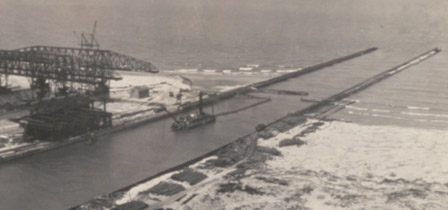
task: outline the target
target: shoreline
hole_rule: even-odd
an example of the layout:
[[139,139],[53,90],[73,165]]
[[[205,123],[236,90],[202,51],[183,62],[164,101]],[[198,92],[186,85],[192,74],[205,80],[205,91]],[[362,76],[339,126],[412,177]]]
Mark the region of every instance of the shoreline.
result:
[[[302,208],[313,207],[312,209],[350,209],[355,206],[368,209],[380,206],[388,206],[394,209],[409,205],[418,209],[429,206],[445,209],[448,205],[444,197],[448,192],[448,182],[441,180],[433,180],[434,175],[424,177],[424,170],[419,175],[407,174],[406,166],[401,165],[402,161],[409,161],[408,158],[398,158],[387,164],[377,165],[385,161],[372,159],[369,153],[361,155],[362,151],[356,151],[351,147],[359,144],[359,138],[375,139],[372,134],[380,131],[384,134],[389,134],[383,139],[378,139],[369,144],[375,145],[380,142],[386,142],[394,148],[402,143],[403,139],[393,143],[397,132],[404,132],[408,130],[397,126],[368,126],[334,120],[326,120],[310,118],[293,114],[289,114],[280,119],[268,124],[264,130],[251,133],[210,152],[142,180],[109,193],[89,200],[78,206],[70,208],[70,210],[99,209],[125,209],[129,206],[139,206],[143,209],[209,209],[213,208],[224,209],[233,208],[238,204],[240,208],[289,209],[293,206]],[[346,159],[347,152],[343,152],[336,156],[330,153],[315,153],[323,149],[334,150],[328,138],[334,138],[335,144],[347,144],[344,148],[353,158]],[[440,136],[441,130],[437,133],[425,132],[416,128],[413,133],[418,134],[421,140],[431,137]],[[423,143],[428,147],[433,144],[422,141],[420,145],[409,142],[409,147],[400,150],[420,150]],[[408,157],[416,163],[429,161],[410,156]],[[374,152],[385,145],[381,145],[369,149]],[[360,172],[353,164],[360,165],[365,169]],[[368,132],[361,136],[353,129]],[[308,160],[307,154],[314,154],[313,160]],[[442,143],[444,138],[442,137],[433,141]],[[348,164],[351,171],[346,171],[344,164]],[[442,174],[446,171],[435,171],[435,174]],[[324,160],[324,166],[317,163]],[[438,164],[429,162],[433,164],[427,170]],[[385,173],[382,168],[389,168]],[[373,199],[366,199],[370,194]],[[386,150],[388,154],[395,152]]]
[[[203,101],[204,104],[208,104],[215,103],[236,95],[246,93],[255,89],[260,88],[292,78],[331,66],[332,65],[346,61],[361,56],[368,54],[377,50],[377,48],[368,48],[368,49],[335,59],[288,73],[262,81],[257,82],[233,89],[214,94],[206,95]],[[21,147],[8,149],[8,150],[0,152],[0,164],[9,161],[25,157],[42,152],[53,150],[65,146],[85,141],[88,139],[86,135],[69,138],[70,139],[53,142],[40,142],[34,145],[26,145]],[[102,136],[138,126],[165,118],[170,115],[167,113],[161,112],[160,114],[156,114],[152,116],[147,116],[137,120],[135,119],[105,129],[99,130],[95,132],[95,136]],[[183,105],[182,109],[171,112],[174,114],[185,112],[194,108],[198,105],[198,101],[190,102]],[[137,116],[132,114],[129,116]]]
[[[306,122],[306,117],[295,114],[289,114],[281,118],[266,124],[266,128],[260,132],[255,131],[245,135],[235,140],[212,151],[206,153],[195,158],[173,167],[167,169],[161,172],[155,174],[149,177],[114,191],[104,197],[111,198],[115,198],[115,195],[120,195],[129,190],[133,188],[169,174],[183,170],[213,157],[220,153],[224,153],[224,155],[218,155],[225,159],[227,155],[227,150],[233,150],[234,147],[241,147],[243,144],[242,148],[247,149],[247,152],[243,152],[240,156],[237,163],[232,163],[229,167],[238,164],[243,163],[242,161],[245,159],[251,158],[256,149],[252,148],[249,146],[251,139],[254,135],[261,136],[270,136],[275,135],[271,133],[277,133],[281,131],[285,131],[302,124]],[[89,202],[93,202],[96,200],[94,198],[86,203],[68,209],[73,210],[84,209],[83,205],[90,205]],[[210,167],[220,167],[215,165]],[[245,156],[248,154],[249,152],[249,156]]]
[[[96,206],[99,200],[104,204],[103,207],[119,209],[124,205],[139,205],[144,208],[149,207],[152,209],[157,209],[167,204],[182,200],[187,195],[182,192],[199,188],[201,184],[198,186],[192,186],[198,183],[186,184],[182,181],[194,180],[196,176],[205,177],[198,181],[200,182],[206,179],[206,183],[212,182],[216,179],[209,180],[209,176],[216,177],[235,176],[239,181],[238,177],[244,177],[246,172],[252,168],[254,164],[264,164],[267,158],[265,152],[269,156],[280,156],[283,154],[279,151],[278,147],[296,145],[300,146],[307,143],[300,139],[308,134],[316,131],[320,126],[326,124],[321,122],[329,116],[319,116],[334,108],[331,104],[342,99],[365,89],[409,67],[419,63],[438,53],[440,50],[436,48],[361,82],[341,92],[324,99],[303,109],[287,115],[268,124],[260,130],[256,128],[257,132],[249,134],[236,140],[232,143],[218,149],[219,150],[208,153],[200,159],[193,159],[193,161],[186,162],[142,181],[128,186],[109,194],[89,201],[79,206],[70,209],[88,209]],[[259,138],[266,139],[276,138],[278,134],[288,134],[302,123],[310,121],[310,114],[320,120],[313,122],[307,127],[302,126],[302,130],[297,134],[287,139],[285,138],[280,141],[277,147],[261,146],[257,144]],[[222,186],[217,192],[224,191],[222,192],[246,191],[250,194],[255,194],[259,193],[256,188],[248,188],[240,182]],[[208,164],[200,166],[213,169],[233,167],[235,171],[219,171],[215,174],[205,173],[201,173],[200,168],[194,168],[193,165],[197,165],[206,160]],[[217,156],[217,160],[209,161],[213,156]],[[191,200],[197,193],[188,199],[183,204]],[[255,161],[249,161],[252,158],[255,157]],[[133,203],[136,199],[139,203]],[[180,171],[175,169],[183,169]]]

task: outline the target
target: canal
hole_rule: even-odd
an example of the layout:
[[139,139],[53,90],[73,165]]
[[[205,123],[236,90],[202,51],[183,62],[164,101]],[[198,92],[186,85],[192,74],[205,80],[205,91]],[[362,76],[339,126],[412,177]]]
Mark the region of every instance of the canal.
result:
[[[272,121],[283,116],[289,112],[293,112],[306,107],[311,103],[301,101],[299,96],[277,95],[263,93],[250,93],[256,95],[273,98],[271,102],[233,114],[219,117],[215,123],[191,130],[174,133],[170,128],[172,120],[167,118],[132,129],[102,137],[93,146],[81,143],[20,159],[0,165],[0,201],[3,209],[65,209],[81,203],[93,197],[110,192],[150,176],[191,159],[232,141],[252,131],[257,124]],[[310,92],[307,98],[320,99],[330,96],[382,71],[406,60],[382,53],[375,52],[319,71],[273,85],[272,89],[280,89]],[[215,104],[214,108],[216,113],[231,111],[258,102],[254,99],[243,96],[237,96]],[[410,58],[422,52],[410,52]],[[209,106],[206,110],[211,111]]]

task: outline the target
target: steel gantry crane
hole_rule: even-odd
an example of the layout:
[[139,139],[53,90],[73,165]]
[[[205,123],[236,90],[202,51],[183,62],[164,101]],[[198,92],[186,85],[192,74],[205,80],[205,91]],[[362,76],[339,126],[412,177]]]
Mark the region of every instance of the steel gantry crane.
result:
[[[12,75],[25,77],[29,79],[31,88],[35,91],[35,99],[25,103],[31,107],[31,115],[14,120],[21,124],[25,131],[25,135],[32,139],[55,140],[81,134],[112,125],[112,115],[104,110],[96,109],[93,105],[93,101],[102,100],[105,105],[108,96],[110,81],[123,79],[115,70],[134,71],[140,71],[154,73],[159,71],[150,63],[108,50],[104,50],[89,48],[73,48],[42,46],[33,46],[14,50],[0,50],[0,86],[7,86],[8,77]],[[0,92],[7,92],[8,88],[2,88]],[[4,105],[1,99],[0,97],[0,106]]]
[[[79,48],[67,47],[39,46],[33,46],[12,50],[0,50],[0,110],[26,107],[30,108],[31,115],[16,119],[25,130],[25,135],[40,139],[50,139],[55,140],[75,135],[79,135],[97,129],[112,126],[112,115],[106,112],[106,101],[109,96],[110,81],[123,79],[114,71],[118,70],[157,73],[158,69],[151,63],[109,50],[99,49],[99,44],[95,37],[96,25],[95,21],[93,32],[87,35],[81,34]],[[12,92],[8,88],[8,77],[11,75],[26,77],[30,81],[31,97],[8,97],[1,97],[7,94],[21,96]],[[104,104],[104,110],[94,108],[94,101],[102,100]]]
[[102,67],[101,63],[85,62],[81,59],[65,55],[60,55],[36,51],[14,51],[0,50],[0,74],[4,75],[3,77],[7,79],[9,75],[14,75],[26,77],[31,81],[31,88],[36,90],[39,99],[45,97],[50,91],[50,83],[52,84],[55,95],[65,95],[69,92],[80,92],[97,94],[109,92],[107,84],[110,80],[118,80],[122,79],[117,73],[110,69]]

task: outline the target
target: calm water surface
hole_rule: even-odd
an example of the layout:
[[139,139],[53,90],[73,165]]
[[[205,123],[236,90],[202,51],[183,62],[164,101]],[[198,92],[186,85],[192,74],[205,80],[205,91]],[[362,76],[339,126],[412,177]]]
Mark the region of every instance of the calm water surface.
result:
[[[377,52],[309,75],[277,84],[272,88],[305,91],[310,92],[309,98],[319,99],[331,95],[434,47],[446,48],[448,30],[446,12],[448,1],[436,0],[430,3],[416,0],[379,1],[357,0],[327,1],[323,0],[303,1],[288,0],[281,3],[269,0],[227,1],[192,0],[177,2],[150,0],[139,0],[128,2],[113,0],[88,1],[26,0],[21,1],[5,0],[0,3],[0,48],[11,49],[32,45],[74,46],[76,42],[72,30],[89,31],[94,20],[99,20],[98,37],[103,47],[151,61],[162,69],[185,65],[232,66],[250,63],[273,64],[293,64],[304,67],[374,46],[381,48]],[[0,209],[64,209],[78,204],[92,197],[115,190],[216,148],[250,132],[259,123],[269,121],[310,105],[300,101],[298,97],[267,95],[273,97],[273,101],[239,113],[218,118],[216,123],[178,134],[170,131],[171,120],[167,119],[115,134],[103,137],[96,144],[89,146],[82,143],[0,165]],[[435,128],[447,128],[448,74],[446,70],[448,55],[443,52],[427,61],[352,97],[360,102],[334,115],[335,117],[370,124],[388,124]],[[215,108],[217,112],[227,111],[241,107],[255,101],[238,97],[216,104]]]

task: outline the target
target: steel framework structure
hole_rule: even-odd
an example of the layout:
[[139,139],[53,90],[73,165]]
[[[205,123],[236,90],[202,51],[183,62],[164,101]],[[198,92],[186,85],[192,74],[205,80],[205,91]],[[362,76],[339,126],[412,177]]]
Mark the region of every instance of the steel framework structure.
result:
[[[157,69],[150,63],[111,51],[89,48],[72,48],[41,46],[32,46],[14,50],[0,50],[0,88],[4,85],[6,91],[8,75],[16,75],[29,78],[38,100],[27,101],[26,105],[31,106],[30,115],[17,120],[25,130],[24,135],[32,138],[54,140],[84,134],[100,128],[110,127],[112,123],[112,114],[106,112],[106,103],[109,92],[109,81],[122,79],[114,70],[139,71],[157,73]],[[98,100],[103,101],[104,110],[95,109],[93,103]],[[54,97],[48,98],[52,86],[56,90]],[[2,104],[8,107],[12,104]]]
[[97,65],[84,62],[83,60],[66,55],[59,55],[36,51],[24,51],[26,52],[16,51],[0,50],[0,74],[7,75],[15,75],[33,78],[39,78],[46,79],[58,82],[70,82],[90,84],[100,84],[110,80],[121,80],[122,78],[115,72],[109,69],[103,68]]
[[64,47],[42,46],[31,46],[29,47],[22,48],[15,50],[21,52],[38,52],[51,54],[69,56],[78,59],[81,65],[88,66],[110,69],[118,70],[133,71],[139,71],[146,72],[155,73],[159,72],[157,68],[149,62],[144,61],[125,55],[113,51],[107,50],[87,48],[72,48]]

